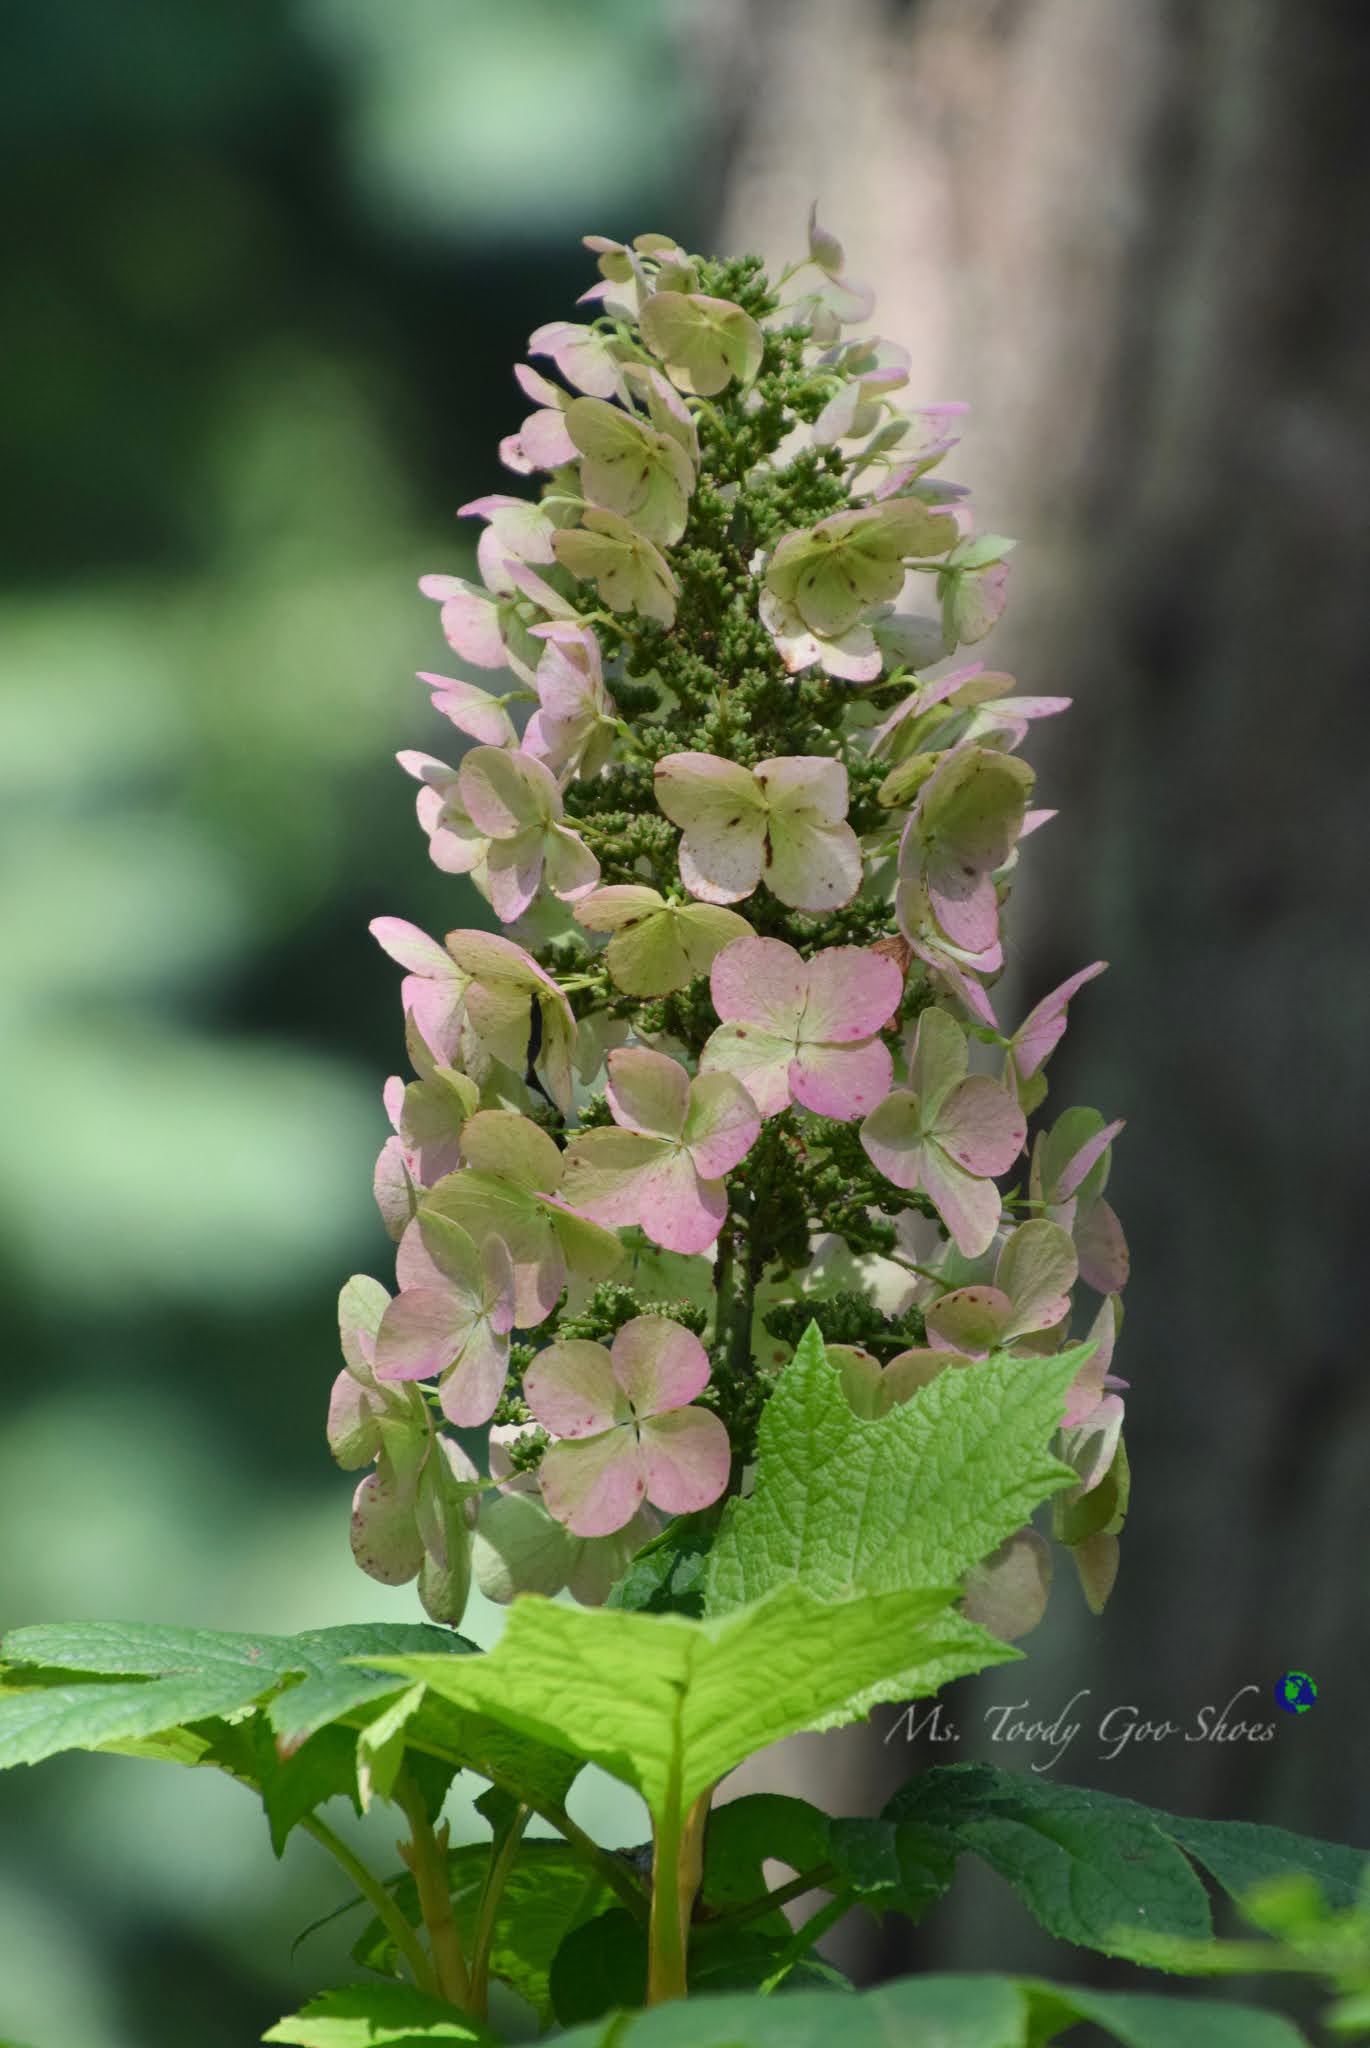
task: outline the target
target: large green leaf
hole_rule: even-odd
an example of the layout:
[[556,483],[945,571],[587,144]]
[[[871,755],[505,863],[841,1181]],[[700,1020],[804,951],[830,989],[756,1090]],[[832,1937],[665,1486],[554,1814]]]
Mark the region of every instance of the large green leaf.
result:
[[360,1667],[357,1660],[373,1653],[425,1649],[453,1656],[476,1647],[447,1631],[422,1625],[374,1623],[328,1629],[286,1638],[142,1624],[87,1623],[33,1626],[12,1631],[4,1638],[5,1684],[0,1696],[0,1766],[37,1762],[64,1749],[117,1747],[211,1717],[235,1714],[261,1700],[281,1745],[288,1748],[340,1715],[397,1689],[394,1679]]
[[644,2012],[626,2020],[613,2018],[575,2029],[563,2037],[558,2048],[832,2048],[837,2041],[845,2048],[1000,2048],[1025,2048],[1025,2003],[1015,1985],[990,1979],[929,1977],[858,1996],[801,1990],[783,1998],[732,1995],[702,1997]]
[[1226,2002],[1089,1992],[987,1977],[931,1976],[902,1981],[857,1996],[805,1991],[782,1998],[734,1996],[704,1997],[578,2027],[562,2037],[558,2048],[833,2048],[961,2048],[1041,2048],[1084,2021],[1100,2027],[1125,2048],[1307,2048],[1300,2033],[1282,2018]]
[[[1365,1852],[1275,1829],[1239,1822],[1217,1822],[1170,1815],[1103,1792],[1028,1778],[981,1763],[933,1768],[899,1791],[885,1808],[886,1818],[942,1829],[961,1848],[973,1851],[1017,1888],[1028,1907],[1050,1932],[1078,1944],[1172,1969],[1186,1967],[1184,1952],[1169,1943],[1204,1942],[1212,1933],[1207,1895],[1190,1862],[1198,1863],[1237,1901],[1265,1881],[1297,1875],[1314,1877],[1332,1909],[1354,1906],[1370,1868]],[[1201,1953],[1188,1967],[1205,1968]]]
[[[963,1369],[945,1371],[908,1402],[873,1421],[853,1414],[816,1328],[810,1326],[761,1414],[755,1491],[730,1505],[707,1563],[708,1611],[718,1614],[796,1579],[817,1596],[839,1600],[856,1592],[952,1585],[1023,1525],[1039,1502],[1076,1477],[1048,1449],[1084,1349],[1045,1359],[997,1355]],[[962,1641],[950,1644],[947,1667],[894,1672],[864,1702],[913,1698],[981,1665],[1016,1655],[965,1622]],[[990,1651],[973,1663],[977,1647]]]
[[764,1602],[714,1621],[562,1606],[532,1595],[514,1602],[505,1632],[491,1654],[477,1658],[409,1656],[385,1659],[386,1668],[536,1740],[598,1765],[639,1791],[656,1817],[677,1819],[703,1791],[756,1751],[818,1721],[849,1718],[848,1703],[892,1672],[944,1659],[962,1639],[945,1591],[899,1592],[838,1602],[816,1600],[804,1587],[782,1586]]
[[1107,1993],[1053,1986],[1023,1985],[1030,2013],[1029,2048],[1051,2041],[1083,2020],[1099,2027],[1125,2048],[1305,2048],[1303,2036],[1284,2018],[1215,1999],[1206,2001],[1140,1993]]
[[933,1769],[901,1790],[886,1806],[885,1817],[943,1828],[961,1848],[971,1850],[1012,1885],[1048,1933],[1104,1953],[1148,1961],[1154,1958],[1158,1938],[1204,1939],[1212,1932],[1207,1892],[1186,1859],[1141,1807],[1127,1813],[1081,1789],[1047,1784],[974,1764]]
[[262,2037],[265,2043],[289,2044],[289,2048],[421,2048],[428,2043],[467,2043],[473,2048],[498,2048],[494,2036],[452,2006],[406,1986],[373,1984],[342,1987],[322,1994],[297,2013],[281,2020]]
[[1238,1900],[1266,1881],[1295,1874],[1313,1876],[1330,1907],[1344,1911],[1357,1905],[1370,1872],[1370,1856],[1364,1851],[1272,1827],[1237,1821],[1219,1822],[1156,1813],[1151,1816],[1157,1826],[1201,1865],[1229,1895]]

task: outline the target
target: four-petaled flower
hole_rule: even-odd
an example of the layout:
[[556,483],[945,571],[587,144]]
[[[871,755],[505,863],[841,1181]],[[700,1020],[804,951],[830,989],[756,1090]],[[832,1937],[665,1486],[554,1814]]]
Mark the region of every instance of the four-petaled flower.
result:
[[545,642],[535,675],[540,708],[530,717],[522,741],[523,751],[542,763],[556,778],[596,775],[609,758],[615,726],[614,706],[604,686],[599,644],[591,628],[567,622],[554,622],[533,630]]
[[482,1483],[467,1455],[454,1440],[436,1431],[422,1399],[414,1387],[381,1385],[374,1373],[379,1328],[388,1300],[384,1287],[364,1276],[355,1276],[341,1291],[338,1319],[346,1367],[334,1386],[328,1421],[328,1440],[335,1459],[344,1470],[372,1467],[356,1488],[352,1502],[351,1541],[355,1562],[373,1578],[394,1586],[418,1577],[421,1602],[433,1619],[457,1625],[466,1607],[470,1578],[470,1528]]
[[743,1083],[765,1118],[777,1114],[792,1102],[834,1120],[861,1117],[888,1093],[893,1071],[891,1053],[877,1035],[892,1017],[903,995],[903,976],[896,962],[868,948],[830,947],[807,961],[782,941],[749,937],[736,940],[720,953],[711,972],[711,998],[722,1023],[706,1043],[700,1059],[700,1073],[728,1073]]
[[638,885],[612,885],[578,899],[572,908],[575,918],[586,930],[612,933],[605,955],[610,974],[619,990],[640,997],[654,997],[673,992],[709,969],[718,953],[733,940],[750,934],[750,926],[740,914],[717,904],[668,902],[657,890]]
[[1119,1294],[1129,1278],[1130,1256],[1120,1221],[1103,1193],[1108,1178],[1112,1143],[1125,1126],[1121,1118],[1106,1124],[1099,1112],[1079,1106],[1065,1111],[1047,1131],[1039,1132],[1033,1150],[1029,1181],[1031,1198],[1043,1204],[1045,1215],[1071,1233],[1078,1258],[1080,1275],[1089,1286],[1104,1294]]
[[1045,1081],[1035,1079],[1065,1033],[1068,1005],[1081,988],[1105,970],[1107,962],[1097,961],[1076,972],[1037,1003],[1008,1040],[1006,1078],[1011,1078],[1026,1109],[1034,1107],[1045,1092]]
[[777,599],[793,607],[806,627],[822,637],[836,638],[855,626],[869,607],[897,599],[904,585],[906,557],[928,557],[944,553],[955,540],[955,524],[949,516],[931,511],[920,499],[895,497],[833,513],[809,527],[786,533],[777,543],[765,572],[765,585]]
[[989,633],[1001,615],[1006,602],[1008,571],[1006,557],[1016,543],[1002,536],[986,535],[961,541],[948,556],[938,573],[937,588],[941,602],[944,634],[948,647],[978,642]]
[[640,421],[634,414],[595,398],[583,397],[570,402],[565,415],[566,428],[580,457],[581,492],[590,503],[627,519],[642,534],[658,545],[670,545],[681,539],[695,482],[694,466],[677,436]]
[[502,1239],[492,1233],[479,1247],[464,1228],[441,1215],[421,1209],[400,1240],[396,1265],[399,1292],[386,1308],[377,1334],[375,1373],[379,1381],[409,1381],[439,1376],[439,1399],[444,1415],[457,1427],[472,1427],[488,1421],[499,1400],[507,1374],[510,1332],[514,1322],[514,1274],[509,1252]]
[[999,750],[966,746],[950,751],[922,786],[900,841],[898,904],[901,926],[912,939],[926,909],[939,933],[954,947],[978,956],[998,943],[998,900],[993,875],[1008,861],[1022,828],[1034,775],[1028,765]]
[[632,1319],[619,1330],[611,1349],[582,1339],[554,1344],[538,1355],[524,1373],[524,1396],[535,1418],[557,1438],[542,1458],[539,1479],[547,1509],[578,1536],[602,1536],[621,1528],[646,1501],[672,1515],[696,1511],[718,1498],[727,1482],[731,1455],[728,1431],[716,1413],[690,1405],[709,1381],[709,1361],[703,1346],[692,1333],[668,1318],[648,1315]]
[[436,1184],[423,1200],[425,1210],[458,1225],[482,1247],[493,1237],[502,1238],[512,1261],[515,1320],[522,1329],[541,1323],[554,1309],[570,1271],[596,1282],[613,1273],[625,1254],[618,1236],[581,1214],[559,1196],[566,1160],[550,1137],[533,1122],[511,1111],[479,1111],[464,1127],[462,1137],[463,1167]]
[[761,1119],[751,1094],[729,1074],[703,1072],[693,1080],[676,1060],[637,1046],[609,1052],[607,1096],[616,1127],[595,1127],[578,1135],[567,1149],[561,1194],[570,1205],[599,1223],[617,1226],[638,1223],[653,1243],[679,1253],[701,1253],[714,1243],[728,1212],[724,1177],[743,1160],[759,1133]]
[[506,924],[521,916],[536,895],[545,866],[549,888],[565,901],[593,889],[600,872],[598,861],[578,833],[564,824],[561,793],[554,774],[531,754],[477,746],[464,755],[458,775],[459,794],[466,814],[487,840],[485,869],[491,906]]
[[678,858],[682,883],[693,896],[713,903],[730,903],[750,897],[763,877],[772,893],[793,908],[818,911],[840,907],[855,895],[863,878],[860,845],[847,821],[848,775],[841,761],[824,757],[784,756],[762,760],[754,770],[710,753],[671,753],[657,762],[654,773],[657,802],[666,817],[683,829]]
[[1052,1338],[1041,1348],[1054,1349],[1059,1328],[1068,1318],[1079,1263],[1069,1233],[1053,1222],[1036,1217],[1009,1233],[999,1254],[992,1284],[973,1284],[952,1290],[924,1308],[928,1342],[933,1348],[975,1357],[1012,1346],[1019,1339],[1050,1331]]
[[497,1060],[523,1079],[532,1057],[551,1096],[565,1113],[572,1104],[572,1062],[577,1032],[568,1000],[559,986],[522,948],[503,936],[474,928],[450,931],[443,946],[404,919],[378,918],[369,927],[386,952],[408,971],[400,988],[403,1006],[434,1063],[448,1067],[460,1062],[479,1082],[481,1061]]
[[967,1077],[968,1053],[965,1033],[945,1011],[933,1007],[921,1014],[911,1056],[909,1086],[896,1088],[865,1117],[860,1141],[875,1166],[897,1187],[928,1195],[962,1254],[975,1258],[989,1247],[999,1223],[1001,1202],[992,1177],[1007,1170],[1024,1145],[1027,1123],[1013,1096],[987,1077]]

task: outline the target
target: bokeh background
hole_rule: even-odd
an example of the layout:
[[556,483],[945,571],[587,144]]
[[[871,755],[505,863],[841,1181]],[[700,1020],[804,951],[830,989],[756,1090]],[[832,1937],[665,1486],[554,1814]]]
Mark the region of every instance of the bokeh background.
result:
[[[120,1616],[279,1630],[416,1609],[355,1572],[345,1544],[348,1489],[321,1441],[339,1278],[385,1263],[367,1185],[382,1126],[377,1089],[400,1049],[394,979],[364,929],[383,910],[443,929],[479,909],[428,865],[393,750],[436,740],[414,673],[442,648],[415,577],[468,561],[454,506],[501,481],[494,444],[523,411],[508,370],[534,324],[565,315],[592,273],[577,236],[666,228],[691,245],[796,251],[812,197],[881,291],[880,327],[914,346],[914,396],[975,407],[957,463],[994,528],[1020,535],[1015,604],[994,653],[1077,708],[1037,744],[1044,797],[1063,813],[1023,862],[1010,971],[1023,1004],[1096,954],[1113,966],[1076,1006],[1056,1089],[1130,1119],[1113,1184],[1135,1249],[1125,1344],[1138,1489],[1116,1601],[1099,1623],[1063,1581],[1024,1668],[960,1693],[958,1721],[1019,1696],[1051,1715],[1075,1692],[1180,1719],[1295,1665],[1319,1679],[1319,1707],[1267,1746],[1167,1743],[1105,1765],[1082,1735],[1068,1774],[1182,1810],[1265,1819],[1368,1844],[1366,1237],[1365,650],[1370,639],[1369,20],[1347,0],[468,0],[12,0],[0,84],[3,498],[0,502],[1,1263],[7,1300],[0,1621]],[[342,1896],[330,1865],[301,1839],[274,1865],[260,1815],[236,1788],[131,1762],[74,1758],[0,1785],[0,2033],[46,2048],[237,2048],[346,1961],[336,1928],[291,1953],[293,1935]],[[907,1934],[842,1951],[863,1975],[934,1963],[1074,1970],[985,1879]],[[870,1804],[913,1757],[871,1732],[780,1759],[790,1783]]]

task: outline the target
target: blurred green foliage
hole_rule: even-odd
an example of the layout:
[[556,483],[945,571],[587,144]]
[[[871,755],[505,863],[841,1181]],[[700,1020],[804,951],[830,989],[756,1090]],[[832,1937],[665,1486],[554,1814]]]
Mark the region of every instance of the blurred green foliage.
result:
[[[0,1045],[0,1246],[9,1340],[0,1622],[126,1616],[279,1630],[418,1609],[355,1572],[346,1546],[348,1482],[330,1466],[320,1424],[335,1360],[333,1296],[347,1271],[387,1265],[368,1180],[383,1128],[378,1085],[401,1047],[394,977],[364,929],[383,910],[442,928],[483,914],[473,896],[429,867],[394,749],[444,743],[412,671],[444,662],[433,616],[413,590],[424,569],[462,569],[471,550],[451,510],[499,481],[494,442],[523,412],[509,372],[532,325],[565,312],[591,276],[576,234],[697,227],[704,91],[658,0],[547,0],[237,1],[22,1],[9,13],[0,105],[7,372],[0,404],[0,560]],[[346,1976],[347,1920],[290,1956],[291,1935],[341,1897],[333,1871],[306,1841],[273,1866],[262,1817],[234,1787],[133,1762],[79,1759],[7,1781],[0,1837],[0,2032],[45,2048],[239,2048],[331,1970]]]

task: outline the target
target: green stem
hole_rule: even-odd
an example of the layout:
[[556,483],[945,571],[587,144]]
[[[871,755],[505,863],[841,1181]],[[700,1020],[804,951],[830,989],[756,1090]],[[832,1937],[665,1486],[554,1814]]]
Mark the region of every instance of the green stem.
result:
[[679,1823],[654,1822],[653,1884],[649,1930],[648,1976],[646,2002],[650,2006],[686,1996],[689,1930],[695,1897],[702,1877],[704,1834],[713,1787],[701,1794]]
[[472,1944],[470,1975],[470,2010],[476,2018],[484,2019],[487,2015],[490,1950],[495,1918],[505,1885],[531,1812],[529,1807],[521,1804],[505,1838],[491,1858],[480,1898]]
[[[604,1882],[639,1921],[647,1918],[647,1901],[643,1890],[623,1863],[609,1851],[603,1849],[558,1806],[529,1800],[521,1788],[484,1764],[471,1763],[438,1744],[426,1742],[406,1734],[406,1747],[456,1768],[469,1768],[510,1794],[516,1803],[527,1803],[532,1813],[552,1826],[582,1858],[596,1870]],[[360,1727],[366,1724],[349,1721],[345,1725]]]
[[437,1994],[463,2010],[469,2009],[470,1985],[460,1939],[452,1909],[448,1856],[449,1829],[446,1821],[435,1831],[429,1820],[421,1792],[407,1771],[402,1772],[396,1786],[396,1799],[410,1822],[411,1840],[399,1850],[414,1875],[421,1913],[428,1936]]
[[711,1917],[709,1927],[740,1927],[760,1919],[813,1890],[830,1890],[836,1877],[835,1867],[830,1863],[824,1863],[798,1875],[787,1883],[764,1895]]
[[817,1911],[797,1929],[781,1954],[775,1967],[759,1988],[764,1995],[778,1988],[795,1963],[805,1955],[829,1928],[837,1923],[850,1910],[852,1902],[848,1894],[840,1893]]
[[309,1815],[300,1822],[301,1827],[335,1859],[376,1913],[403,1957],[418,1988],[433,1994],[436,1988],[433,1971],[414,1930],[387,1889],[338,1835],[316,1815]]

